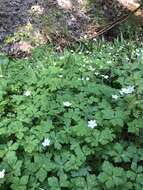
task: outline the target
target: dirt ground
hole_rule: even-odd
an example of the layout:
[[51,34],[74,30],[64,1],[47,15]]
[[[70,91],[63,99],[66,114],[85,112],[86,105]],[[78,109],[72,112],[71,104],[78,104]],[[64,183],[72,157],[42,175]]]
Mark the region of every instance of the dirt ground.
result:
[[1,50],[7,53],[14,53],[20,49],[24,49],[27,51],[33,47],[53,40],[53,38],[63,40],[63,36],[70,37],[79,38],[83,35],[83,31],[85,31],[85,28],[90,21],[90,18],[84,14],[84,10],[80,10],[84,7],[81,0],[76,1],[72,1],[72,4],[67,0],[64,2],[61,0],[51,0],[47,1],[37,0],[0,0],[1,7],[0,8],[0,36]]
[[[114,7],[113,1],[98,0],[90,6],[87,4],[87,0],[0,0],[0,38],[1,50],[8,54],[18,54],[18,52],[25,52],[29,53],[32,48],[44,43],[56,41],[57,48],[64,46],[71,40],[76,39],[80,39],[86,37],[89,32],[94,33],[98,27],[102,24],[106,24],[110,20],[115,19],[122,14],[119,7],[120,6]],[[106,3],[111,2],[113,3]]]

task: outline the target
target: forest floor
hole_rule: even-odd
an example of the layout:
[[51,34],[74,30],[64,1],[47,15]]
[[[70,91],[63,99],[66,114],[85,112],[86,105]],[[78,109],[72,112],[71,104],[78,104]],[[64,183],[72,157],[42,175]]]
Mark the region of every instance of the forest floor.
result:
[[89,6],[86,0],[72,0],[74,1],[66,0],[51,0],[47,1],[41,0],[12,0],[14,1],[6,0],[1,2],[0,15],[0,36],[1,50],[8,54],[19,54],[19,51],[21,57],[21,51],[27,54],[31,51],[32,48],[45,43],[50,42],[55,43],[56,49],[62,49],[74,40],[84,39],[92,33],[92,35],[97,32],[98,28],[102,25],[107,25],[108,21],[107,17],[103,17],[102,11],[99,9],[98,5],[94,6]]
[[76,2],[76,1],[72,4],[68,3],[68,1],[63,2],[53,0],[49,1],[33,0],[14,0],[12,1],[6,0],[3,2],[1,2],[0,13],[1,18],[0,19],[0,36],[1,50],[5,52],[10,54],[15,53],[20,49],[28,51],[33,47],[42,44],[56,40],[56,44],[57,48],[64,46],[71,40],[73,40],[73,38],[78,39],[85,36],[86,31],[88,26],[91,22],[91,18],[85,13],[85,5],[81,3]]

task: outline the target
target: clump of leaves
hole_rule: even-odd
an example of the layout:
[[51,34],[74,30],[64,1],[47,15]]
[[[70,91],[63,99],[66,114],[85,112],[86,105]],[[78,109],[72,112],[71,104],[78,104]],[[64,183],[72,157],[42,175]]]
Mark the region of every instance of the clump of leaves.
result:
[[39,189],[62,190],[66,189],[69,190],[82,189],[87,190],[110,190],[114,189],[119,190],[139,190],[143,189],[142,176],[143,178],[143,150],[142,145],[143,131],[142,127],[143,119],[142,115],[143,109],[143,103],[142,99],[143,89],[143,49],[138,45],[128,41],[128,43],[116,41],[114,44],[107,44],[99,42],[93,46],[92,51],[76,52],[67,50],[62,54],[57,54],[47,47],[34,50],[32,59],[16,60],[9,60],[9,64],[3,75],[0,79],[0,150],[0,189],[4,190],[8,189],[13,190],[35,190]]

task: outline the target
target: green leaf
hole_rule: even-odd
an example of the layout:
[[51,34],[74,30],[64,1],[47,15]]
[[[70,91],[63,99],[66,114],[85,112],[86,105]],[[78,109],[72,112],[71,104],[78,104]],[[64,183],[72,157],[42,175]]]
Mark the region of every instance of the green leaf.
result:
[[68,187],[70,184],[67,178],[67,175],[63,174],[64,175],[61,175],[59,179],[60,187]]
[[20,180],[20,184],[22,185],[26,185],[28,182],[29,176],[22,176]]
[[42,169],[38,169],[40,170],[36,173],[36,177],[40,180],[38,181],[42,182],[46,179],[47,175],[47,173],[45,169],[41,168]]
[[84,122],[86,121],[80,121],[78,125],[72,128],[73,132],[76,133],[77,136],[83,136],[87,134],[88,132],[88,128],[86,123]]
[[49,177],[48,179],[48,183],[50,187],[57,187],[58,188],[59,187],[59,183],[57,178],[55,177]]
[[143,119],[135,119],[133,122],[129,123],[128,124],[128,132],[138,135],[139,135],[140,128],[141,130],[143,127],[142,122],[143,124]]
[[115,135],[113,133],[111,129],[107,128],[103,130],[102,130],[100,134],[99,141],[102,145],[104,145],[110,142],[114,139]]
[[1,56],[0,57],[0,65],[3,64],[8,64],[9,60],[7,57]]
[[9,151],[6,155],[5,160],[6,158],[6,161],[10,164],[8,165],[14,166],[16,163],[17,159],[16,152],[14,151]]
[[102,166],[102,170],[109,175],[112,175],[113,170],[112,172],[113,169],[112,166],[112,164],[111,164],[107,161],[105,161]]
[[107,179],[109,180],[105,182],[107,188],[110,189],[114,187],[114,182],[113,182],[111,177]]

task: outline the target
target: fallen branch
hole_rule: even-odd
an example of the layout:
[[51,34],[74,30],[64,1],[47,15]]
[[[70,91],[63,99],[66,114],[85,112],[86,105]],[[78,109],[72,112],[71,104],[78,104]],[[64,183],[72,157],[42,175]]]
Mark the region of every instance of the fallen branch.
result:
[[140,6],[135,9],[135,10],[130,13],[120,17],[115,21],[112,22],[106,26],[102,29],[97,32],[94,36],[90,37],[90,39],[93,39],[105,33],[113,28],[118,25],[125,21],[131,16],[139,10],[142,6],[141,4]]

